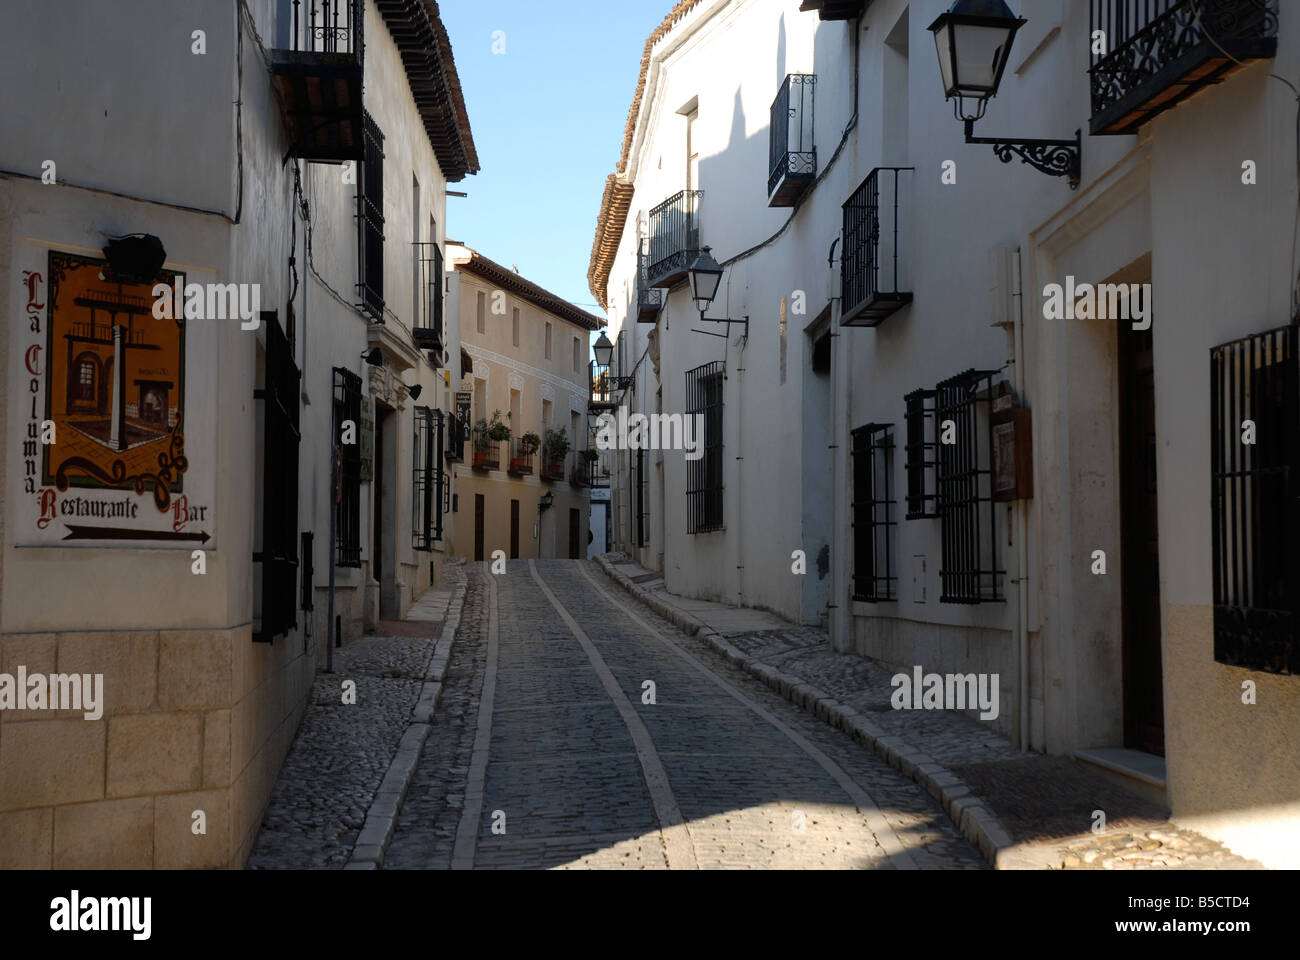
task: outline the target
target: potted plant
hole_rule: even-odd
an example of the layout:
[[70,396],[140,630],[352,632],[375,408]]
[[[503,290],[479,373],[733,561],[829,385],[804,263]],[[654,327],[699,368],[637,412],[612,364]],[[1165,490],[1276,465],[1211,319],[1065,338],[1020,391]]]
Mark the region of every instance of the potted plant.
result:
[[475,426],[474,435],[474,457],[473,466],[479,468],[496,469],[499,463],[497,443],[510,439],[510,428],[500,420],[500,410],[494,412],[491,422],[482,417]]
[[501,421],[501,411],[495,410],[491,422],[487,424],[487,435],[490,440],[500,442],[509,440],[511,436],[510,427]]
[[555,478],[563,478],[564,470],[564,460],[569,450],[569,441],[566,433],[560,430],[552,429],[547,429],[545,433],[545,442],[543,470],[548,477]]
[[532,431],[523,434],[520,438],[520,453],[526,455],[532,455],[538,450],[541,440],[538,434]]
[[536,433],[530,432],[521,436],[518,440],[516,449],[511,458],[510,468],[509,472],[516,475],[525,475],[531,473],[532,465],[532,457],[540,445],[540,439]]

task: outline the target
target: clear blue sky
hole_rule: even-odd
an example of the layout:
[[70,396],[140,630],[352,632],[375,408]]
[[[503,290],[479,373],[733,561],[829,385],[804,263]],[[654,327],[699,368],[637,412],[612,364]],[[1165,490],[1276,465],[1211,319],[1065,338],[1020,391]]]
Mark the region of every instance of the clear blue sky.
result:
[[[439,8],[450,37],[482,171],[448,188],[468,192],[469,198],[447,198],[447,236],[506,266],[517,264],[521,275],[590,312],[603,316],[587,287],[586,273],[604,181],[616,166],[645,40],[671,9],[675,0],[569,0],[561,5],[530,0],[441,0]],[[504,31],[505,54],[493,54],[493,32]]]

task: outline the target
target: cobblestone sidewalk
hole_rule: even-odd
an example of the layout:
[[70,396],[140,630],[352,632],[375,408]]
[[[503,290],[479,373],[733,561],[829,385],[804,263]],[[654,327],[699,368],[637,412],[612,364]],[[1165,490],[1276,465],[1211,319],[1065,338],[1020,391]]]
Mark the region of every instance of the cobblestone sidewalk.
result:
[[[891,678],[899,669],[868,658],[834,651],[824,630],[790,625],[762,611],[739,611],[722,604],[678,598],[666,592],[662,580],[618,554],[600,558],[600,565],[614,581],[657,612],[696,635],[701,644],[720,651],[755,676],[832,724],[852,731],[857,739],[931,791],[967,837],[999,868],[1094,869],[1262,869],[1259,863],[1241,858],[1213,840],[1173,824],[1159,807],[1067,758],[1021,753],[1003,736],[962,713],[951,711],[895,711],[890,707]],[[1106,813],[1106,829],[1099,835],[1091,831],[1094,810]]]
[[[278,777],[247,865],[247,869],[337,869],[346,865],[370,809],[420,701],[443,622],[454,597],[464,595],[465,567],[446,565],[443,583],[426,591],[411,608],[405,621],[381,621],[377,632],[345,644],[334,651],[334,673],[317,673],[308,708]],[[356,682],[356,704],[343,704],[341,684],[348,679]]]

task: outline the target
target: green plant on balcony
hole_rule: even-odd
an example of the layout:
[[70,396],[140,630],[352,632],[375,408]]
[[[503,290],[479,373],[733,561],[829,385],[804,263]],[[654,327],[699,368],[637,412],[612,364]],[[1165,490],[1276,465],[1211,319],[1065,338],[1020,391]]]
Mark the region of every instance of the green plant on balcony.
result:
[[520,453],[524,455],[531,455],[537,452],[541,442],[541,439],[537,433],[531,431],[523,434],[520,438]]
[[476,433],[483,441],[500,442],[508,441],[511,436],[510,428],[501,419],[501,411],[495,410],[490,421],[483,417],[476,423]]
[[588,464],[595,462],[599,459],[599,451],[592,449],[583,450],[583,456]]
[[562,460],[566,456],[570,449],[568,437],[563,431],[554,429],[547,429],[545,433],[545,443],[547,450],[547,457],[552,461]]

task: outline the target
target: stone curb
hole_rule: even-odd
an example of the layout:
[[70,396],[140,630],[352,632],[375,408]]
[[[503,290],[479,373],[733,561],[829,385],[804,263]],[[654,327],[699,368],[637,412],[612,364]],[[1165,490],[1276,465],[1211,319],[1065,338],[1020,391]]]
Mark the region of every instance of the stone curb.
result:
[[425,671],[420,697],[412,710],[411,719],[367,812],[365,820],[344,869],[376,870],[381,868],[401,809],[439,702],[455,636],[462,614],[467,582],[463,580],[454,586],[440,635]]
[[594,558],[608,577],[648,608],[706,644],[789,700],[835,728],[842,730],[922,787],[940,804],[960,833],[973,844],[995,869],[1040,869],[1046,866],[1027,856],[1021,845],[1016,844],[1003,824],[990,812],[959,777],[901,738],[890,735],[850,707],[821,690],[741,651],[698,619],[675,608],[636,585],[603,554]]

